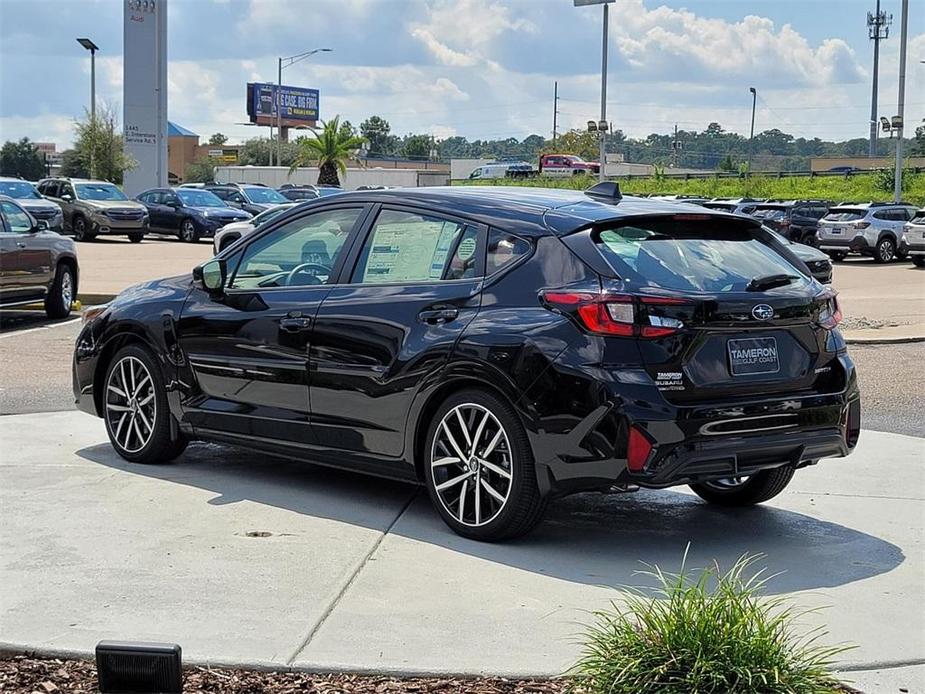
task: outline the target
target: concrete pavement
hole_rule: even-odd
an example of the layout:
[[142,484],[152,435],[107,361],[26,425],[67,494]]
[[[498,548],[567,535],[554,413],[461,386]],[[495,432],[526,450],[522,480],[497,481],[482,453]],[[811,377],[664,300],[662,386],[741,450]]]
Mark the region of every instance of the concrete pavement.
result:
[[[118,638],[178,641],[189,661],[327,670],[553,675],[567,668],[579,651],[574,637],[590,611],[620,597],[619,585],[638,584],[641,561],[675,569],[688,542],[692,567],[716,561],[727,567],[743,552],[764,553],[771,572],[784,571],[769,587],[805,606],[829,605],[821,616],[831,632],[826,643],[853,642],[859,647],[843,657],[844,667],[868,669],[925,661],[925,619],[920,608],[925,598],[925,440],[864,431],[858,451],[849,459],[828,461],[799,473],[790,489],[764,507],[734,512],[712,508],[683,491],[644,492],[627,496],[578,495],[552,504],[546,521],[531,535],[513,543],[485,545],[452,535],[413,487],[270,458],[223,446],[194,444],[177,463],[164,466],[129,465],[112,453],[100,421],[77,412],[0,417],[0,547],[0,641],[10,647],[89,654],[99,639]],[[875,676],[911,677],[917,671],[902,669]],[[848,673],[858,682],[871,673]]]

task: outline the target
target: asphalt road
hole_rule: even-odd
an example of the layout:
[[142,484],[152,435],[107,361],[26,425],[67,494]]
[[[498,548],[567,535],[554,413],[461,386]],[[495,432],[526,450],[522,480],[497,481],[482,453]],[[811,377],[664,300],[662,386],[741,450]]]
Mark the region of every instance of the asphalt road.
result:
[[[52,323],[46,320],[41,312],[11,312],[0,318],[0,414],[69,410],[73,407],[70,368],[73,345],[79,330],[79,321]],[[857,364],[863,397],[863,427],[867,429],[925,437],[925,419],[921,416],[925,405],[925,392],[919,376],[925,357],[925,342],[893,345],[852,346],[849,351]]]

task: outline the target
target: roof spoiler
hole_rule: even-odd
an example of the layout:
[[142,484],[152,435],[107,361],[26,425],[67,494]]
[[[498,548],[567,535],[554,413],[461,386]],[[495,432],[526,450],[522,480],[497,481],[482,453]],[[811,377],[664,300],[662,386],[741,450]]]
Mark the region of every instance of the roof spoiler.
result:
[[584,191],[586,195],[596,200],[604,202],[618,203],[623,197],[617,182],[604,181],[599,183]]

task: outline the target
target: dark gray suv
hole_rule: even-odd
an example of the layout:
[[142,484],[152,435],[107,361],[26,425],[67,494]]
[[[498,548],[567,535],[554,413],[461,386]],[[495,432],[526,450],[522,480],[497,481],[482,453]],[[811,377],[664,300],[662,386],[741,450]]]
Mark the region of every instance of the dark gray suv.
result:
[[0,194],[0,308],[43,302],[48,318],[66,318],[70,313],[72,304],[77,295],[79,269],[74,241],[50,230],[45,220],[36,220],[12,198]]

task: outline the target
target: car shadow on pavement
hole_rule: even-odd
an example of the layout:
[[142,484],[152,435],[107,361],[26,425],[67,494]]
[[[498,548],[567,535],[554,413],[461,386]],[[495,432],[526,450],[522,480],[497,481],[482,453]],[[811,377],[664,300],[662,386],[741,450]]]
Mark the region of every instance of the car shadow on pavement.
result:
[[633,574],[653,563],[667,571],[676,570],[689,543],[688,566],[701,567],[715,563],[728,568],[744,553],[765,555],[760,564],[778,575],[768,585],[768,593],[779,593],[830,588],[877,576],[898,567],[906,558],[900,548],[875,536],[829,521],[768,505],[745,509],[726,509],[710,506],[687,492],[645,490],[625,495],[579,494],[551,502],[544,521],[525,538],[494,544],[476,542],[457,536],[443,524],[423,490],[414,486],[305,463],[270,457],[221,444],[193,443],[176,462],[164,465],[141,465],[125,462],[106,442],[76,451],[82,459],[132,474],[215,492],[208,505],[230,505],[244,500],[310,516],[370,528],[485,560],[575,583],[609,586],[646,584]]

